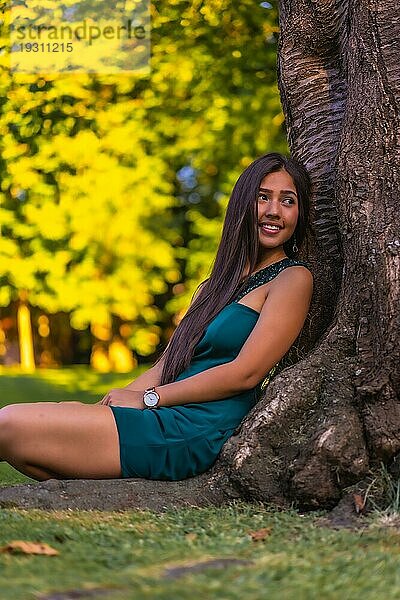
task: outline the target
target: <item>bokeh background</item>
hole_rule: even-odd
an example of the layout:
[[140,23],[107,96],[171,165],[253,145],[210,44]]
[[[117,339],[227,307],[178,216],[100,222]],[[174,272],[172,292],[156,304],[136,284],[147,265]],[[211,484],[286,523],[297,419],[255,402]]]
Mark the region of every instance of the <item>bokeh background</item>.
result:
[[183,315],[198,284],[209,274],[220,236],[225,208],[237,177],[252,160],[268,151],[288,152],[276,78],[278,19],[276,2],[210,0],[151,2],[151,56],[149,73],[96,74],[92,73],[23,73],[2,69],[0,79],[0,174],[0,364],[4,374],[10,368],[24,372],[84,364],[101,373],[127,373],[156,359]]

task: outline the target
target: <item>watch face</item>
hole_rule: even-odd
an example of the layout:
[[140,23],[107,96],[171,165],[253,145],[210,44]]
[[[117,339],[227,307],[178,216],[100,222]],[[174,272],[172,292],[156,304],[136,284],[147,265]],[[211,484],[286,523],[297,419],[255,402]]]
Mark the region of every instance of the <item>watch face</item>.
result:
[[145,396],[145,404],[148,406],[153,406],[157,405],[158,401],[158,396],[156,393],[152,392],[147,392]]

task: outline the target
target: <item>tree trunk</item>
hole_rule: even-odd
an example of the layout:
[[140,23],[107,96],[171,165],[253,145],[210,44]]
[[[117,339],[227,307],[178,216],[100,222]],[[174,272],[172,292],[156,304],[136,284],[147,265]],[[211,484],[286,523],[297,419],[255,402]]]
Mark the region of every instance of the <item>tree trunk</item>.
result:
[[400,244],[399,162],[400,22],[397,4],[392,0],[280,0],[279,84],[292,155],[302,160],[310,171],[314,182],[313,211],[314,234],[309,237],[305,256],[313,263],[315,292],[309,318],[298,343],[308,354],[273,378],[260,401],[225,445],[217,462],[208,474],[172,485],[170,498],[163,482],[148,482],[145,491],[136,490],[135,505],[145,507],[151,494],[162,494],[162,504],[176,504],[175,490],[181,490],[183,503],[200,504],[199,483],[209,501],[218,504],[233,498],[269,502],[284,506],[295,505],[301,508],[331,507],[340,499],[342,489],[363,479],[371,467],[383,460],[387,465],[400,450],[399,361],[399,266]]
[[[316,295],[310,314],[309,325],[304,331],[310,348],[319,334],[320,340],[304,359],[281,373],[268,387],[264,398],[246,419],[239,434],[225,445],[219,465],[229,482],[244,497],[286,504],[293,501],[303,507],[328,507],[339,499],[343,488],[363,478],[370,467],[382,461],[389,463],[400,449],[399,360],[399,291],[400,217],[398,197],[400,165],[399,93],[400,89],[400,23],[397,5],[393,1],[353,0],[339,2],[316,0],[281,0],[281,31],[278,61],[279,84],[292,155],[303,161],[311,173],[315,186],[313,203],[314,235],[309,241],[308,249],[314,267]],[[332,319],[326,331],[327,319]]]
[[29,307],[27,301],[27,292],[23,290],[20,294],[20,301],[18,305],[17,312],[18,332],[19,340],[20,362],[21,369],[25,372],[33,372],[35,368],[34,349],[33,344],[31,318]]

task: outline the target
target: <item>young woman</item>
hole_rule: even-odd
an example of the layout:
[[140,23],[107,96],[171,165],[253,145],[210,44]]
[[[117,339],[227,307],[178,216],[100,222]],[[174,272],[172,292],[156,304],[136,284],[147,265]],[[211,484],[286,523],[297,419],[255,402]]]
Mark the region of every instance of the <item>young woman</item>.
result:
[[0,409],[0,458],[34,479],[139,477],[151,479],[180,480],[206,471],[215,461],[223,445],[256,402],[258,385],[287,352],[300,333],[309,310],[313,289],[313,279],[308,263],[293,258],[304,240],[308,220],[311,183],[305,168],[297,162],[277,153],[269,153],[257,159],[245,169],[235,184],[227,207],[221,239],[210,275],[199,287],[187,312],[174,332],[165,351],[153,367],[124,388],[110,390],[99,403],[92,405],[76,402],[47,402],[13,404]]

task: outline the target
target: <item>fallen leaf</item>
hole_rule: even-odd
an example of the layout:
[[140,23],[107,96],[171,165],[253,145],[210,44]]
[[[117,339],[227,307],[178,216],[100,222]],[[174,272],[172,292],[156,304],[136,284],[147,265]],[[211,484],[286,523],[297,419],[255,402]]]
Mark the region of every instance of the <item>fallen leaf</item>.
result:
[[19,540],[15,540],[0,548],[0,553],[11,553],[34,554],[51,556],[60,554],[59,552],[45,543],[35,542],[30,542]]
[[266,527],[268,528],[263,528],[256,531],[251,531],[247,532],[251,535],[253,541],[262,541],[271,534],[272,528],[270,527]]
[[361,495],[357,494],[353,494],[354,503],[355,507],[355,510],[357,514],[364,511],[365,506],[365,500]]

